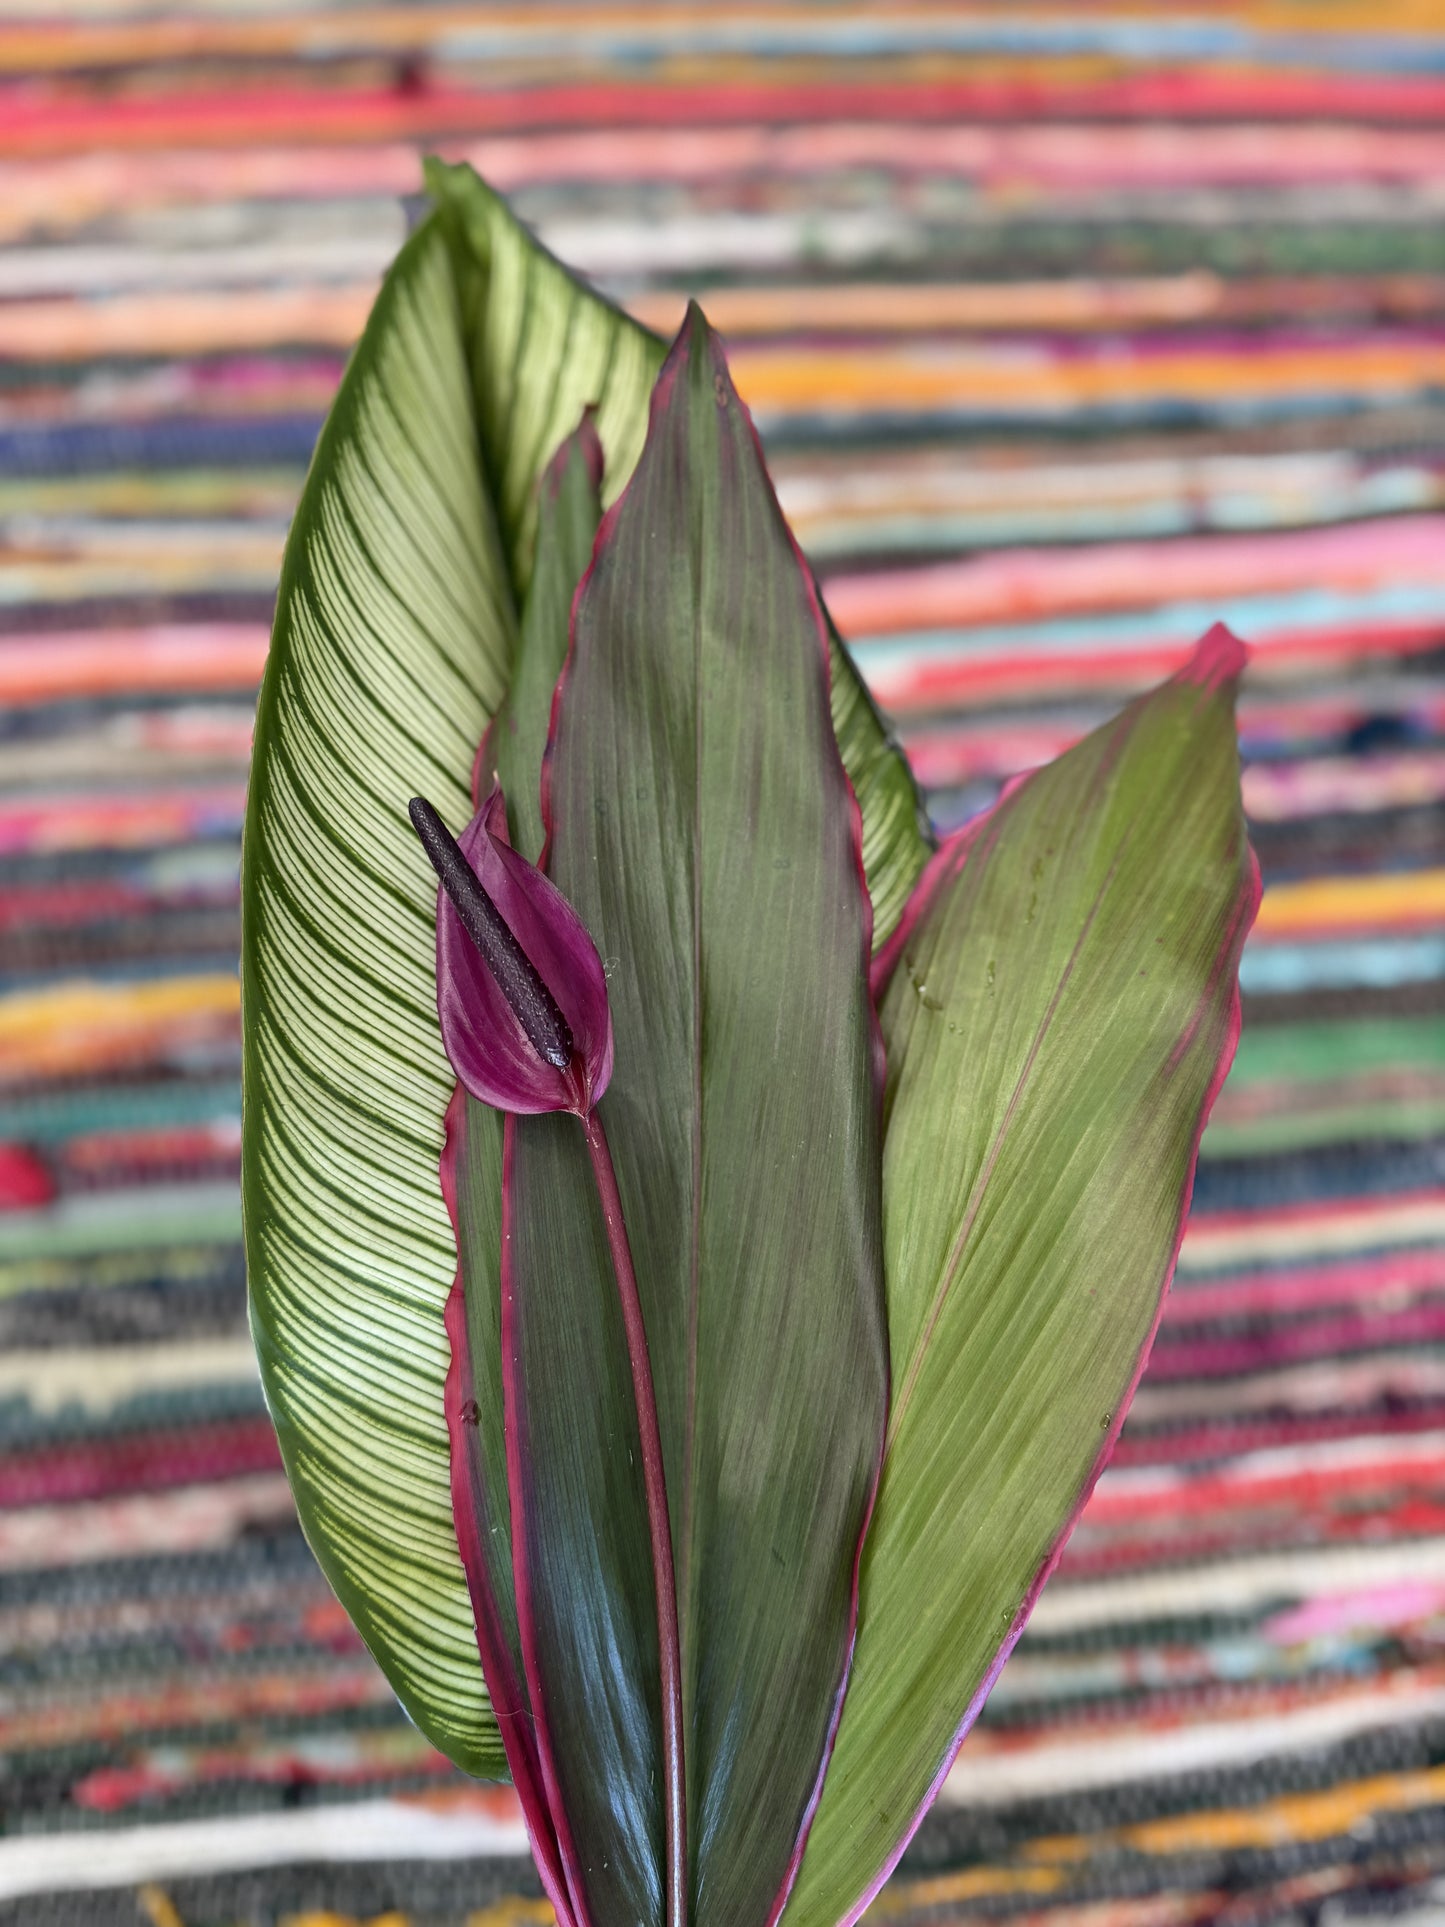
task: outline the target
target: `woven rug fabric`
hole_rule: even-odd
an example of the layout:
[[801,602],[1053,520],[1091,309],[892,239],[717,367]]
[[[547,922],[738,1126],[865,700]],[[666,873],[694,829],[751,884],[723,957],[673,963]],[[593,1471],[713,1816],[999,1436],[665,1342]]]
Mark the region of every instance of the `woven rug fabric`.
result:
[[411,1728],[317,1572],[298,1530],[247,1339],[239,1197],[238,855],[251,725],[284,537],[319,427],[384,270],[419,204],[421,154],[471,160],[561,256],[662,332],[700,295],[762,431],[783,505],[944,829],[961,823],[1178,663],[1217,618],[1255,650],[1240,707],[1245,797],[1266,891],[1244,962],[1245,1036],[1206,1137],[1175,1289],[1120,1447],[938,1804],[874,1911],[880,1919],[1087,1922],[1092,1927],[1445,1918],[1445,186],[1445,18],[1424,0],[1198,0],[1193,6],[867,3],[422,5],[74,0],[60,10],[0,8],[0,1924],[462,1927],[545,1922],[509,1791],[467,1784]]

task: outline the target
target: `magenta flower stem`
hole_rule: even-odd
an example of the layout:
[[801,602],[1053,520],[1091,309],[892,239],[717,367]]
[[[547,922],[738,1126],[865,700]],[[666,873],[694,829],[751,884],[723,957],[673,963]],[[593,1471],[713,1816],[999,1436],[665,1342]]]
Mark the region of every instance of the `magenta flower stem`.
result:
[[666,1843],[666,1927],[685,1927],[687,1908],[686,1830],[681,1659],[675,1575],[660,1430],[645,1327],[613,1163],[601,1119],[594,1108],[582,1121],[602,1209],[619,1293],[633,1381],[655,1585],[660,1671]]

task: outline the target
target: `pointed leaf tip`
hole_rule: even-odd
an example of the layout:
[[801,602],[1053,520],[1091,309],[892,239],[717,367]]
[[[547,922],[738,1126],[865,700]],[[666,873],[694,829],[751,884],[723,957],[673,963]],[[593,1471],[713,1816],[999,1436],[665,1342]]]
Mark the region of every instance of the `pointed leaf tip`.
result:
[[668,349],[654,388],[649,411],[649,433],[655,432],[658,420],[671,403],[674,388],[680,376],[706,381],[710,377],[719,408],[740,401],[728,365],[722,339],[697,301],[691,298],[679,328]]
[[605,977],[598,954],[580,918],[553,884],[509,846],[503,792],[498,784],[455,842],[424,799],[414,799],[409,812],[439,877],[436,952],[437,1004],[444,1046],[460,1081],[479,1101],[523,1115],[571,1109],[585,1116],[600,1099],[612,1072],[613,1040]]
[[1178,674],[1181,681],[1195,684],[1213,693],[1241,675],[1248,662],[1249,650],[1223,623],[1215,623],[1197,645],[1191,657]]
[[591,488],[600,491],[605,467],[605,454],[596,423],[597,410],[595,405],[590,404],[584,408],[577,428],[557,448],[543,473],[543,486],[550,501],[555,503],[570,464],[580,453]]

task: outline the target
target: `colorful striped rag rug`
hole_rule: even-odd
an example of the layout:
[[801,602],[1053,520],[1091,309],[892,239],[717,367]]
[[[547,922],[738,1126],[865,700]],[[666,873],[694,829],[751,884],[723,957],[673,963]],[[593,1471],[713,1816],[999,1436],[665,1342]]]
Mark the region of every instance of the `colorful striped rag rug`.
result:
[[319,1577],[296,1526],[246,1339],[238,1195],[237,857],[251,720],[284,534],[320,420],[418,191],[421,152],[471,159],[561,254],[662,330],[696,290],[728,337],[794,524],[873,688],[900,730],[940,825],[956,825],[1160,674],[1218,617],[1255,646],[1241,713],[1247,799],[1267,890],[1244,966],[1246,1033],[1203,1149],[1193,1217],[1160,1338],[1116,1457],[926,1827],[873,1911],[890,1923],[1004,1920],[1108,1927],[1445,1920],[1445,303],[1445,17],[1438,0],[1079,0],[1072,5],[796,0],[334,4],[326,0],[0,0],[0,1922],[6,1927],[505,1927],[546,1922],[509,1792],[467,1785],[410,1728]]

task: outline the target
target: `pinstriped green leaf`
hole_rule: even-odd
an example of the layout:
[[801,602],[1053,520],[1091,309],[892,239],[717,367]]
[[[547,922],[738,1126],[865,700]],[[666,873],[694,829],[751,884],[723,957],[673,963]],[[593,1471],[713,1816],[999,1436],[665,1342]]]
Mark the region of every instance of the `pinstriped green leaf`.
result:
[[266,1391],[305,1529],[326,1573],[402,1699],[429,1737],[473,1772],[497,1774],[503,1759],[483,1687],[452,1523],[442,1385],[449,1357],[441,1315],[456,1257],[437,1177],[442,1118],[453,1080],[438,1037],[432,982],[434,883],[405,816],[406,796],[421,789],[461,819],[474,745],[502,694],[516,627],[511,585],[472,431],[469,374],[450,253],[435,219],[408,241],[384,287],[320,442],[287,551],[271,657],[259,709],[244,851],[245,1217],[252,1322]]
[[[437,208],[403,249],[380,295],[320,440],[286,552],[270,661],[260,702],[244,851],[245,1221],[252,1319],[264,1384],[306,1531],[329,1578],[417,1724],[450,1756],[475,1773],[500,1773],[503,1759],[477,1662],[470,1607],[452,1530],[442,1386],[448,1359],[442,1312],[456,1256],[436,1174],[451,1075],[440,1050],[432,987],[434,886],[404,815],[409,794],[427,793],[451,822],[466,820],[471,757],[509,678],[532,565],[540,471],[590,403],[605,450],[604,501],[621,491],[641,449],[662,344],[567,275],[469,170],[429,166]],[[859,797],[878,942],[894,927],[925,854],[911,778],[836,644],[831,704],[841,752]]]
[[427,186],[450,220],[458,276],[466,317],[476,410],[488,480],[519,596],[530,582],[537,527],[537,479],[565,437],[575,429],[585,407],[592,406],[605,460],[602,494],[605,507],[617,496],[634,468],[646,434],[648,401],[665,351],[657,338],[578,281],[522,228],[503,201],[469,167],[432,161],[426,163]]

